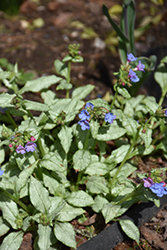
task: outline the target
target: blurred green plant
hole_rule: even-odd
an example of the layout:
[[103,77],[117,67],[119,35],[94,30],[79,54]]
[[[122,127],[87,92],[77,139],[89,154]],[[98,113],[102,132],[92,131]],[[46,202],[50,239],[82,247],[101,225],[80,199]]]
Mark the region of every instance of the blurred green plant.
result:
[[[122,64],[125,64],[127,59],[127,53],[131,53],[136,56],[135,45],[135,37],[134,39],[135,29],[134,31],[136,13],[135,6],[135,1],[133,0],[124,0],[123,5],[121,19],[120,24],[120,28],[117,24],[112,18],[109,12],[107,7],[103,4],[103,12],[104,14],[108,19],[113,28],[116,32],[118,36],[118,38],[119,44],[118,42],[119,49],[119,53]],[[145,64],[146,73],[141,75],[140,80],[133,88],[129,90],[132,96],[135,96],[143,83],[150,73],[152,71],[155,69],[157,58],[154,54],[149,58],[143,57],[139,57],[138,60]]]
[[0,10],[5,12],[6,13],[10,15],[18,14],[20,5],[22,4],[24,0],[1,0],[0,3]]

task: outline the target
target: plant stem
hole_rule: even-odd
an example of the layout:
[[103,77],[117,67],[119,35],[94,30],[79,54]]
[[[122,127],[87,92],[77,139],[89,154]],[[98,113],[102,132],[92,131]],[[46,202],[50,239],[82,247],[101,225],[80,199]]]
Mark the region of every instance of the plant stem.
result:
[[161,97],[158,104],[160,105],[158,106],[161,106],[163,102],[167,92],[167,87],[162,93]]
[[18,126],[17,125],[11,116],[8,111],[5,111],[6,114],[10,122],[14,127],[16,129]]
[[[70,79],[71,69],[71,61],[69,61],[68,64],[68,70],[67,83],[70,83]],[[68,88],[66,91],[66,98],[69,98],[70,94],[69,90],[70,91]]]
[[167,131],[167,126],[165,126],[163,130],[159,133],[157,137],[153,140],[152,145],[155,145],[156,143],[163,134],[165,131],[166,129]]
[[26,205],[16,198],[11,194],[7,191],[2,188],[0,188],[2,191],[3,189],[3,191],[9,198],[15,202],[21,207],[29,214],[29,211]]
[[129,198],[133,198],[132,197],[142,186],[143,185],[138,185],[140,186],[136,188],[138,189],[136,189],[130,193],[126,195],[125,196],[125,197],[116,203],[116,205],[120,205],[124,202],[128,200]]
[[87,133],[87,134],[84,145],[84,149],[86,150],[88,145],[88,142],[90,134],[90,128]]
[[[40,133],[37,141],[38,147],[42,155],[42,157],[44,157],[46,153],[42,145],[42,140],[41,142]],[[29,110],[27,110],[28,116],[33,120],[36,125],[37,126],[36,122],[33,116]]]
[[116,90],[113,100],[112,99],[111,107],[110,107],[112,111],[112,109],[118,94],[118,90],[116,88]]
[[110,186],[111,187],[114,183],[123,166],[128,159],[129,155],[131,152],[133,148],[136,141],[135,139],[134,141],[130,147],[122,162],[118,168],[116,173],[112,179],[109,184]]

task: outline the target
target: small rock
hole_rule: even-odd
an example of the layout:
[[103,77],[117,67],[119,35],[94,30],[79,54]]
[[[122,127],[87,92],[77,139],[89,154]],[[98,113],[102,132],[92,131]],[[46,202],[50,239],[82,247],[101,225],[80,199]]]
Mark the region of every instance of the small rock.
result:
[[98,37],[96,39],[95,37],[94,43],[94,47],[100,49],[100,50],[104,50],[106,46],[105,42]]

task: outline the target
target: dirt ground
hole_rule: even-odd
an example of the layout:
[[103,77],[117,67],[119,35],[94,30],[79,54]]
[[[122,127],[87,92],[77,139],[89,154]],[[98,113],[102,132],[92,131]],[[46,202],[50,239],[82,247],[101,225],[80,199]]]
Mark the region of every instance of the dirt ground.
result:
[[[113,90],[114,77],[113,73],[119,70],[120,60],[118,50],[117,38],[107,19],[103,14],[102,9],[103,3],[109,8],[116,4],[122,5],[123,1],[119,0],[51,0],[27,1],[21,5],[19,14],[15,16],[8,16],[4,13],[0,11],[0,58],[7,58],[9,62],[13,64],[18,63],[18,68],[23,69],[28,72],[33,72],[36,78],[45,75],[55,74],[54,63],[54,59],[62,59],[68,52],[68,46],[72,43],[80,44],[80,49],[85,62],[72,65],[72,83],[76,86],[88,84],[95,84],[95,89],[88,98],[91,99],[105,96],[107,92],[111,94]],[[137,35],[136,31],[136,56],[156,54],[159,60],[167,54],[167,1],[162,5],[155,4],[158,0],[151,1],[151,0],[142,1],[136,0],[136,19],[135,28],[146,27],[144,32]],[[166,208],[157,215],[153,222],[147,223],[141,231],[141,246],[137,247],[133,241],[122,243],[114,250],[129,249],[167,249],[163,242],[167,239],[166,222]],[[159,88],[153,80],[145,85],[140,91],[145,94],[154,95],[158,98]],[[19,250],[28,250],[32,249],[31,242],[31,235],[26,235],[23,245]],[[119,25],[120,19],[120,14],[116,14],[114,19]],[[4,90],[0,88],[1,93]]]

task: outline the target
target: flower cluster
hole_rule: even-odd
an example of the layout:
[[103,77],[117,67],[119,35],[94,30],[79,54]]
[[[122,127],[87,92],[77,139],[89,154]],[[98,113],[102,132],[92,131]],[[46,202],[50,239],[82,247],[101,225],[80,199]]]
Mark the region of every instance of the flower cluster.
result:
[[[17,153],[21,153],[22,155],[26,153],[27,152],[34,152],[37,145],[35,144],[37,143],[33,142],[37,140],[32,136],[30,137],[30,141],[28,138],[24,139],[26,138],[22,138],[22,135],[18,133],[18,134],[15,135],[11,137],[11,143],[9,145],[10,149],[11,148],[15,146],[16,150]],[[22,145],[26,144],[25,145],[25,146]],[[28,139],[28,141],[26,140],[27,139]]]
[[162,181],[163,182],[158,183],[154,183],[152,179],[153,178],[147,177],[149,178],[143,178],[144,183],[144,187],[148,188],[146,187],[151,188],[149,189],[159,197],[162,197],[163,195],[167,195],[167,190],[166,183]]
[[91,117],[95,116],[96,119],[104,119],[104,121],[109,123],[112,124],[114,120],[115,118],[116,120],[116,115],[113,115],[113,113],[107,112],[107,114],[105,110],[105,112],[100,108],[101,109],[95,108],[94,110],[94,105],[90,102],[89,102],[85,105],[85,109],[82,110],[78,115],[81,120],[78,123],[81,127],[82,130],[90,129],[90,125],[89,124]]
[[[140,62],[142,61],[139,61],[137,67],[136,67],[133,69],[130,68],[129,71],[128,75],[131,81],[134,82],[138,82],[140,79],[139,78],[134,71],[144,71],[145,65]],[[137,56],[136,58],[132,53],[128,53],[130,54],[127,54],[127,64],[129,64],[129,62],[133,62],[137,60]]]
[[145,65],[140,61],[139,60],[137,66],[134,66],[134,65],[137,60],[137,56],[136,58],[132,53],[128,53],[127,56],[127,60],[126,64],[122,65],[121,66],[120,72],[116,74],[119,74],[119,85],[120,83],[123,86],[125,86],[126,83],[129,87],[131,86],[131,82],[135,82],[133,83],[139,82],[140,79],[139,78],[136,73],[136,71],[143,71],[144,73]]
[[85,109],[82,110],[79,115],[78,115],[81,120],[77,123],[81,126],[82,131],[83,130],[89,129],[88,130],[90,129],[89,121],[90,119],[90,113],[89,115],[90,110],[93,110],[94,109],[94,105],[92,103],[88,102],[85,106]]

